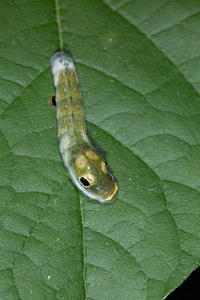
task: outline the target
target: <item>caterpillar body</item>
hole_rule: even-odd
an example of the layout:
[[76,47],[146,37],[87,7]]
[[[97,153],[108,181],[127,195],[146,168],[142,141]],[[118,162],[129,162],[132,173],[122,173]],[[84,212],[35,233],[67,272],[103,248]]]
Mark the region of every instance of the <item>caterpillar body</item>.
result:
[[92,145],[87,135],[84,112],[79,82],[74,63],[70,55],[65,52],[56,52],[51,59],[52,73],[54,77],[54,83],[56,90],[56,103],[57,115],[58,129],[59,147],[64,163],[68,170],[70,177],[78,188],[89,197],[97,200],[102,203],[111,203],[115,199],[118,192],[118,186],[110,172],[108,171],[106,162],[103,159],[96,151]]

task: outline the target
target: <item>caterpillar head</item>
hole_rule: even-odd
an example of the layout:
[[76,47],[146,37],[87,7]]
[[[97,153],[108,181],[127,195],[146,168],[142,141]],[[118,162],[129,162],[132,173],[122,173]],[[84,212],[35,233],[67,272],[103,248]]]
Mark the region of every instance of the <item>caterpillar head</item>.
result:
[[85,194],[91,198],[95,199],[102,203],[112,203],[116,197],[118,191],[118,187],[113,177],[107,168],[107,164],[93,148],[88,147],[80,152],[74,156],[73,163],[72,160],[69,168],[71,177],[75,183]]

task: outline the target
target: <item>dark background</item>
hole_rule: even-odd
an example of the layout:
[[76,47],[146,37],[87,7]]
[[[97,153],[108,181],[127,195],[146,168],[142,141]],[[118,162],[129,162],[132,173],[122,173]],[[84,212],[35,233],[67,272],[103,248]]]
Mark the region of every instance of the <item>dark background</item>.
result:
[[172,293],[165,299],[167,300],[176,300],[183,299],[196,300],[200,300],[200,268],[198,268],[185,280],[181,286],[180,286]]

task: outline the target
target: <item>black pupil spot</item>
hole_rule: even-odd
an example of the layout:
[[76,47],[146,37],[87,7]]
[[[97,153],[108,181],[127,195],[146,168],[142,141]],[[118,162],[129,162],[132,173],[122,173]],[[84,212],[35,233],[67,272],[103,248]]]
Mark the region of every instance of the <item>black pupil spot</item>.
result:
[[107,162],[105,160],[105,164],[107,167]]
[[86,187],[89,187],[90,185],[89,181],[83,177],[81,177],[80,180],[81,184]]

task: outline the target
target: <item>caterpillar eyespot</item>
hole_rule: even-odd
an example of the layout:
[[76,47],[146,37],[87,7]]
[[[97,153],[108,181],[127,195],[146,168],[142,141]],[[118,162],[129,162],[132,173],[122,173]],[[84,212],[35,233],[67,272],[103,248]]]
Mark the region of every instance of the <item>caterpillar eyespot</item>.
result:
[[56,95],[54,99],[56,102],[58,129],[59,147],[64,163],[68,170],[71,178],[77,187],[85,194],[92,199],[95,199],[102,203],[112,203],[116,197],[118,192],[118,186],[113,177],[107,168],[107,164],[97,152],[92,145],[87,135],[84,113],[79,82],[74,63],[70,55],[65,52],[56,52],[51,59],[52,73],[54,77],[54,83],[56,90]]
[[90,185],[89,181],[83,177],[81,177],[80,180],[81,184],[86,187],[89,187]]

